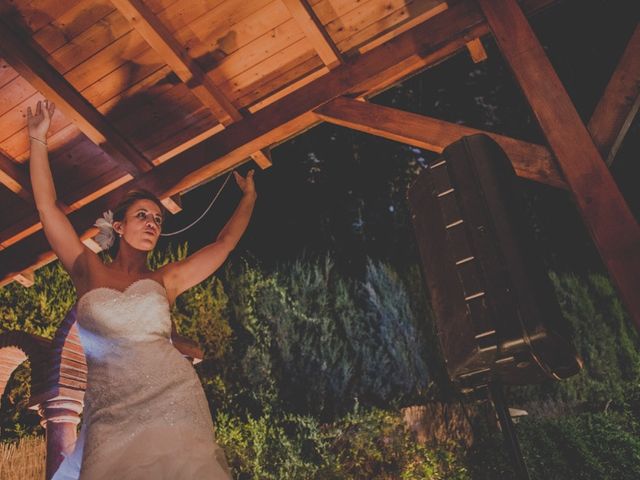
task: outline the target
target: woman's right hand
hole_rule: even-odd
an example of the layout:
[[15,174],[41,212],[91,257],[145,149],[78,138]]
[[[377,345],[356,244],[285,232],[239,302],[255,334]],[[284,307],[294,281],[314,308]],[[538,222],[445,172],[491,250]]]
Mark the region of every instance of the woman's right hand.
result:
[[27,123],[30,137],[33,137],[41,141],[45,142],[47,132],[50,126],[51,120],[55,110],[55,105],[53,102],[49,103],[47,99],[45,102],[44,108],[42,108],[42,101],[38,101],[35,114],[32,113],[31,107],[28,107],[27,112]]

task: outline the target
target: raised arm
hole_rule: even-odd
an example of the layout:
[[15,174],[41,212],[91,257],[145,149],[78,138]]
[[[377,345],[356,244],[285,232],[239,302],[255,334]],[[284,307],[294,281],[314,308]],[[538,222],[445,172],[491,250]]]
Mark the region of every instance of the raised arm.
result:
[[215,241],[203,247],[183,260],[166,265],[163,274],[163,280],[172,299],[189,288],[196,285],[211,275],[221,266],[240,240],[248,225],[257,196],[253,179],[254,170],[250,170],[246,179],[234,171],[236,182],[243,192],[243,196],[231,217],[219,233]]
[[75,230],[63,211],[56,204],[57,196],[49,164],[46,137],[56,105],[45,100],[44,104],[39,100],[34,114],[29,106],[27,113],[27,119],[30,142],[30,176],[34,198],[44,232],[52,248],[65,268],[73,278],[82,275],[76,262],[85,249]]

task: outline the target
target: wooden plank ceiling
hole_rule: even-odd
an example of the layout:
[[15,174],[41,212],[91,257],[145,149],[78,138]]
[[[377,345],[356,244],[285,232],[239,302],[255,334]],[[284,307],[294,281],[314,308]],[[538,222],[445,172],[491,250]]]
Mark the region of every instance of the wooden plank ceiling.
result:
[[[59,198],[78,232],[87,240],[96,232],[90,225],[102,211],[113,206],[125,190],[144,186],[159,195],[174,212],[180,209],[176,194],[253,159],[262,169],[270,165],[268,148],[328,118],[329,106],[322,112],[314,110],[342,96],[363,100],[467,47],[477,62],[485,55],[477,38],[490,32],[483,14],[474,0],[122,0],[0,0],[0,285],[28,276],[28,272],[54,258],[42,233],[27,176],[28,144],[26,109],[45,96],[55,101],[59,108],[51,127],[49,139],[50,160]],[[523,175],[557,185],[564,185],[547,147],[516,143],[513,147],[535,151],[534,167],[519,166]],[[524,0],[521,5],[527,16],[555,2],[554,0]]]

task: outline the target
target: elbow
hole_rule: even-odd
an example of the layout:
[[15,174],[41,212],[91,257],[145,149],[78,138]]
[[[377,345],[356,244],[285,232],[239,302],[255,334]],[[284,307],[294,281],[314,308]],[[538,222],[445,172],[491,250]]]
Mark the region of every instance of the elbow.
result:
[[237,242],[227,236],[217,238],[216,243],[220,249],[224,252],[225,256],[227,256],[236,248]]

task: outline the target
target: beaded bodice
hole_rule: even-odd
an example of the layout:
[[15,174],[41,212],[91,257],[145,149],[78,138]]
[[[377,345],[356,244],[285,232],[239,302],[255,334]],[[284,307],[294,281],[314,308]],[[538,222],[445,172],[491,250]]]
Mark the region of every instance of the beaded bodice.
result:
[[79,333],[88,363],[92,360],[97,360],[108,351],[118,347],[123,347],[134,342],[146,342],[157,339],[170,340],[171,326],[169,305],[164,287],[158,282],[148,277],[134,282],[123,291],[108,287],[98,287],[87,292],[77,301]]

